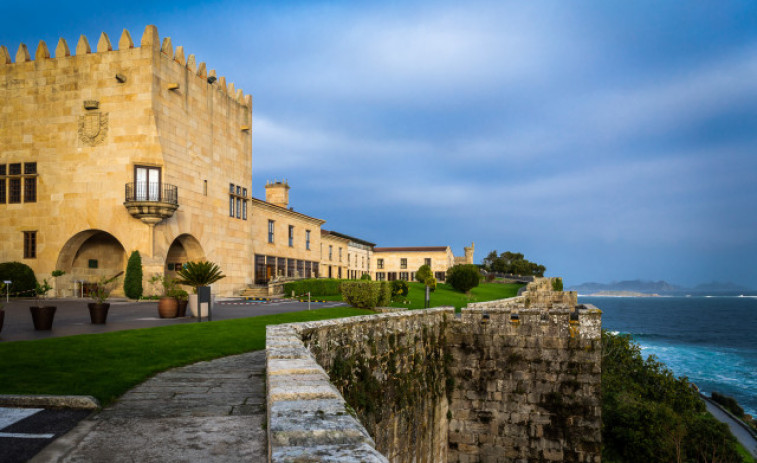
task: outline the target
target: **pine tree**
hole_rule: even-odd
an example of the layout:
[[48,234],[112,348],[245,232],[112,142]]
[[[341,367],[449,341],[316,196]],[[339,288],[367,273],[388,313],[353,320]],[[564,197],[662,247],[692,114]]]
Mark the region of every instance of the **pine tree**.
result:
[[126,296],[131,299],[140,299],[143,293],[142,280],[143,276],[140,252],[135,250],[130,255],[127,265],[126,273],[124,279],[124,291]]

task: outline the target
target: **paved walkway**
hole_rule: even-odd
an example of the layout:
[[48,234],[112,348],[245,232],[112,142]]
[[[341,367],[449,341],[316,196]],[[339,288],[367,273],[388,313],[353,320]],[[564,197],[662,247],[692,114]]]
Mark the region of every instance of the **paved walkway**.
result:
[[750,452],[753,457],[757,458],[757,439],[738,422],[725,412],[715,405],[714,405],[712,400],[706,397],[703,397],[707,410],[718,420],[728,425],[731,431],[738,441]]
[[171,370],[157,375],[127,393],[111,406],[79,423],[73,430],[49,446],[30,461],[35,462],[200,462],[262,462],[266,460],[265,403],[265,350],[195,364]]

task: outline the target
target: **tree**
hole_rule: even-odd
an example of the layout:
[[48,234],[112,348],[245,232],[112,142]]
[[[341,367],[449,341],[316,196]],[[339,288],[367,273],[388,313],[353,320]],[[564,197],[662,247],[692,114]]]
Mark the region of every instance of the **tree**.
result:
[[428,278],[433,276],[432,275],[431,269],[429,265],[421,265],[415,274],[415,278],[417,282],[425,283]]
[[484,268],[488,271],[509,274],[543,276],[546,269],[546,267],[527,260],[522,253],[504,252],[498,255],[496,250],[489,253],[483,261]]
[[447,283],[451,285],[456,290],[467,293],[474,287],[478,286],[480,279],[480,274],[478,266],[470,264],[459,264],[454,266],[447,271]]
[[643,359],[640,347],[632,342],[629,336],[614,335],[603,331],[602,336],[603,349],[602,366],[602,421],[603,461],[644,462],[654,461],[735,462],[741,461],[736,449],[736,443],[727,426],[716,421],[706,410],[696,391],[685,377],[676,378],[671,371],[653,357]]
[[143,294],[143,289],[142,284],[143,274],[141,261],[141,257],[139,251],[135,250],[130,255],[127,265],[126,273],[124,279],[124,291],[126,296],[131,299],[140,299]]

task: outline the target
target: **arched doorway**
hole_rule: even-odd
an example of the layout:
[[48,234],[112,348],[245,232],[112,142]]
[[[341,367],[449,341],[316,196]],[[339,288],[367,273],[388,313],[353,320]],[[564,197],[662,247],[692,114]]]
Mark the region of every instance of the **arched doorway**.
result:
[[183,265],[190,261],[197,261],[206,260],[204,252],[200,243],[196,238],[189,234],[183,234],[175,238],[168,250],[166,261],[166,268],[165,275],[169,278],[177,278],[176,271],[180,269]]
[[[81,289],[79,285],[81,281],[86,285],[96,283],[103,278],[110,278],[125,270],[126,258],[126,251],[118,239],[105,231],[93,229],[80,232],[69,239],[60,251],[56,268],[67,272],[64,276],[58,278],[57,284],[60,295],[75,295],[74,287]],[[123,289],[121,284],[116,284],[113,290],[112,295],[123,295]]]

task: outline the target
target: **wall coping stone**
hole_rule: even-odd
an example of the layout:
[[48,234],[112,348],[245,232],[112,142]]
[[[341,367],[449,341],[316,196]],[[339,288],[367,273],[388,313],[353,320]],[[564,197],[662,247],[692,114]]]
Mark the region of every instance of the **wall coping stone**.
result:
[[388,459],[375,449],[375,443],[338,390],[330,381],[328,374],[317,362],[302,340],[303,335],[318,329],[378,322],[382,320],[412,318],[439,313],[454,315],[454,307],[440,307],[426,310],[403,310],[372,315],[270,326],[266,327],[266,357],[268,461],[277,463],[290,462],[347,462],[388,463]]

